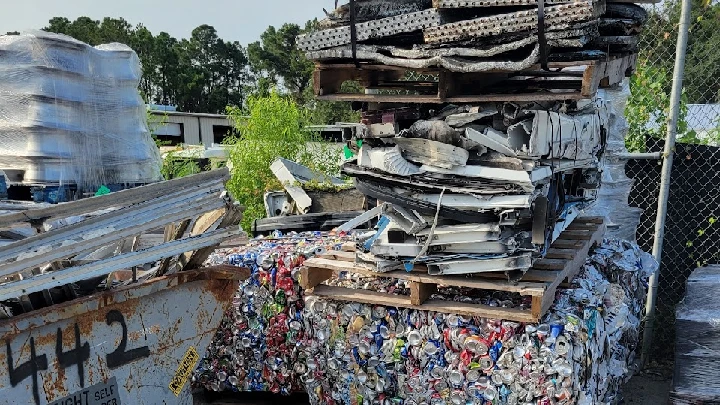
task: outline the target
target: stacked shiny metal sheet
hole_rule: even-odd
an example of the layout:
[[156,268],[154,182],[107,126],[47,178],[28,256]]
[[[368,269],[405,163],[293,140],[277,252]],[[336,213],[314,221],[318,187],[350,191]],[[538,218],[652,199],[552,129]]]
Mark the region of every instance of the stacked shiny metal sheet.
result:
[[36,31],[17,35],[0,35],[0,86],[2,93],[0,100],[0,168],[15,175],[9,176],[11,182],[34,186],[75,185],[80,192],[95,192],[102,184],[125,184],[148,183],[160,180],[160,155],[148,131],[146,108],[138,90],[141,74],[140,62],[134,51],[125,45],[113,44],[93,47],[65,36]]
[[[633,4],[608,3],[604,0],[557,0],[545,1],[541,10],[536,0],[494,0],[472,1],[448,0],[409,0],[398,2],[378,0],[355,0],[355,43],[352,47],[350,7],[345,5],[327,15],[326,19],[320,22],[318,30],[298,37],[298,47],[305,51],[310,59],[323,63],[354,59],[365,62],[413,68],[441,67],[457,72],[498,70],[498,67],[481,63],[495,61],[523,61],[526,68],[540,61],[541,53],[536,48],[544,47],[550,60],[584,60],[636,51],[638,34],[647,17],[643,8]],[[539,30],[539,21],[543,21],[543,30]],[[514,70],[512,66],[504,70]]]
[[[518,271],[527,271],[578,215],[595,203],[600,184],[601,160],[605,147],[603,134],[608,124],[608,103],[600,98],[572,103],[494,103],[471,106],[449,106],[395,134],[372,136],[373,127],[381,124],[368,123],[368,133],[355,159],[344,163],[343,173],[354,178],[358,190],[384,203],[372,213],[385,219],[377,230],[359,237],[362,259],[382,271],[413,268],[416,264],[426,265],[431,275]],[[353,228],[353,223],[339,230]]]

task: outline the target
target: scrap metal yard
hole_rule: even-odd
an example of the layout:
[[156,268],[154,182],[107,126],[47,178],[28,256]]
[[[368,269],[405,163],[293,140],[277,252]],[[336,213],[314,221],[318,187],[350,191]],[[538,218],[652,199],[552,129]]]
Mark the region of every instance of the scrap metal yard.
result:
[[720,290],[717,196],[720,121],[711,115],[720,89],[703,70],[714,64],[711,40],[720,27],[719,4],[695,1],[553,0],[339,0],[313,5],[314,21],[268,28],[254,44],[223,40],[212,25],[200,25],[184,40],[118,19],[52,17],[46,28],[0,35],[0,341],[0,405],[243,404],[378,405],[530,405],[708,404],[720,402],[717,374],[720,346],[715,297]]

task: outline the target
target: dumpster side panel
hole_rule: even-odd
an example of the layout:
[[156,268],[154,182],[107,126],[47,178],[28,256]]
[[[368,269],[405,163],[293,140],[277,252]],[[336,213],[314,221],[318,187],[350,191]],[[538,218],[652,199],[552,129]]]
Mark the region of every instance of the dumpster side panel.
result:
[[[185,273],[45,309],[0,323],[0,404],[27,403],[41,405],[58,403],[107,404],[192,404],[187,369],[196,367],[197,357],[192,352],[203,352],[209,344],[237,286],[233,280],[198,280]],[[113,388],[113,378],[117,386]]]

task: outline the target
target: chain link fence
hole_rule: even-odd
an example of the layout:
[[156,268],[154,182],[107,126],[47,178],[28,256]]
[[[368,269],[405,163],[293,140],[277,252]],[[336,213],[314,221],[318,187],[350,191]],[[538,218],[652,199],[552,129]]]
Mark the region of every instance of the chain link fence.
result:
[[[692,0],[693,7],[686,60],[685,76],[675,162],[673,169],[658,294],[656,319],[651,360],[663,362],[673,359],[675,339],[675,307],[684,297],[686,280],[694,269],[710,263],[720,263],[720,200],[720,112],[720,1]],[[671,2],[645,6],[650,14],[639,44],[640,57],[637,73],[631,80],[632,95],[628,103],[627,117],[630,124],[627,146],[631,152],[655,152],[663,150],[672,81],[680,14],[680,0]],[[645,209],[637,234],[638,242],[647,252],[652,249],[660,183],[661,161],[630,161],[626,169],[628,176],[636,180],[630,199],[630,205]]]

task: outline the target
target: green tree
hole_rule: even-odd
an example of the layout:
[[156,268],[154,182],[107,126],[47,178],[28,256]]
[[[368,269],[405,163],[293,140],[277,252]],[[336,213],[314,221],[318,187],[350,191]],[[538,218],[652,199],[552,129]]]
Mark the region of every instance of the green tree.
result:
[[179,77],[179,62],[178,41],[166,32],[162,32],[154,38],[154,61],[152,73],[152,77],[155,87],[154,99],[161,104],[176,104],[178,96],[180,84]]
[[248,83],[248,61],[244,48],[237,42],[223,41],[212,26],[202,25],[194,29],[190,38],[179,41],[163,31],[156,38],[142,23],[134,27],[123,18],[105,18],[100,22],[87,17],[80,17],[73,21],[63,17],[55,17],[50,20],[48,26],[43,30],[68,35],[94,46],[104,43],[118,42],[130,46],[138,55],[141,62],[143,75],[140,85],[141,92],[147,102],[178,105],[181,110],[191,112],[222,113],[228,105],[242,105]]
[[[297,36],[306,31],[296,24],[284,24],[280,29],[270,26],[261,36],[260,41],[255,42],[248,45],[248,56],[253,73],[258,77],[267,79],[277,86],[281,86],[289,92],[298,102],[302,102],[305,91],[309,86],[314,66],[297,47]],[[313,22],[309,22],[305,28],[310,28]]]
[[[630,133],[625,143],[630,151],[640,151],[644,150],[647,137],[664,138],[669,111],[669,105],[674,65],[675,50],[678,33],[681,1],[671,0],[651,10],[641,36],[638,69],[631,81],[631,96],[628,102],[627,118],[630,124]],[[720,32],[717,28],[720,21],[720,3],[703,0],[692,0],[692,13],[683,84],[684,85],[680,118],[678,124],[678,141],[689,143],[716,143],[719,139],[717,135],[719,130],[711,131],[709,135],[700,140],[690,124],[693,117],[689,117],[687,104],[715,103],[720,101],[720,82],[716,79],[720,74],[720,53],[716,50],[720,43]]]
[[220,113],[229,105],[242,105],[244,84],[247,80],[247,60],[243,47],[237,42],[226,42],[219,38],[213,26],[203,25],[193,30],[190,40],[181,40],[177,47],[178,51],[180,91],[176,102],[183,111],[199,111],[215,113]]
[[229,160],[233,175],[226,186],[232,195],[246,207],[242,226],[248,231],[255,219],[265,217],[263,198],[265,191],[281,190],[282,186],[270,170],[271,163],[278,157],[296,161],[309,167],[319,173],[327,175],[336,175],[339,170],[339,152],[329,144],[321,142],[303,129],[308,122],[308,113],[291,98],[280,94],[276,91],[271,91],[268,97],[251,97],[247,103],[247,111],[233,106],[228,111],[237,128],[238,137],[231,141],[233,145],[230,151]]

